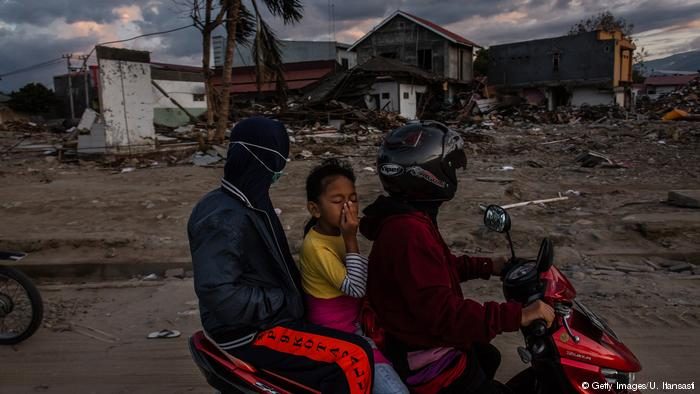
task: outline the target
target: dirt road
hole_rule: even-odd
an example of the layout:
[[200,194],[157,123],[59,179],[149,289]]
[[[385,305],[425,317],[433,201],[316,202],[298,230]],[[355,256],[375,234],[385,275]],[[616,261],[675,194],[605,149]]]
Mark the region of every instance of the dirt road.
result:
[[[620,336],[639,357],[644,367],[638,379],[685,383],[699,379],[700,279],[700,214],[697,210],[675,207],[664,202],[670,189],[700,189],[700,136],[691,125],[648,122],[619,125],[526,125],[466,135],[469,169],[459,174],[460,184],[456,199],[444,205],[438,220],[446,240],[455,253],[491,255],[508,253],[502,235],[490,233],[481,225],[481,204],[505,204],[567,195],[568,201],[511,209],[515,250],[522,256],[534,254],[542,237],[550,237],[555,243],[555,262],[572,278],[581,299],[607,318]],[[48,392],[64,393],[183,392],[210,392],[189,357],[185,338],[199,326],[191,279],[157,282],[123,281],[135,273],[148,273],[153,263],[180,262],[186,268],[189,256],[185,227],[191,208],[206,191],[216,188],[223,169],[166,164],[136,159],[113,167],[94,162],[68,164],[34,155],[8,154],[0,162],[0,249],[17,249],[31,252],[26,265],[43,264],[42,278],[69,272],[55,268],[67,264],[82,264],[72,277],[55,279],[55,284],[42,280],[42,290],[48,302],[46,325],[35,337],[15,349],[0,348],[0,389],[3,393]],[[338,154],[350,160],[357,173],[361,206],[367,206],[382,190],[373,169],[375,146],[330,146],[317,145],[293,146],[295,158],[285,170],[286,176],[272,188],[272,197],[288,236],[293,253],[298,251],[306,218],[303,178],[321,157]],[[523,366],[514,352],[521,339],[513,333],[496,340],[505,358],[500,378],[511,376]],[[574,160],[577,155],[590,149],[613,157],[616,166],[585,168]],[[499,281],[469,284],[464,293],[479,299],[501,299]],[[183,337],[170,340],[146,340],[146,333],[168,327],[182,331]],[[298,159],[302,148],[314,154],[310,160]],[[11,146],[12,139],[0,137],[0,146]],[[94,269],[104,265],[119,265],[116,270]],[[117,277],[118,281],[108,285],[97,281]],[[363,239],[362,249],[367,252],[370,243]]]
[[[43,285],[41,289],[47,301],[47,325],[28,341],[14,348],[0,348],[2,393],[212,393],[189,356],[186,340],[200,326],[191,279],[154,282],[133,281],[113,282],[96,282],[72,285]],[[699,306],[630,309],[626,306],[611,306],[607,299],[597,300],[582,292],[580,296],[609,321],[622,339],[638,356],[644,368],[637,381],[689,382],[700,378],[696,368],[700,361],[700,344],[696,339],[700,324],[698,317]],[[523,343],[518,333],[502,335],[495,342],[504,355],[499,377],[505,380],[524,367],[514,349]],[[464,290],[481,299],[497,299],[500,282],[492,280],[473,283]],[[164,328],[180,330],[183,336],[173,339],[148,340],[145,335]],[[682,310],[694,310],[683,320],[673,319]],[[624,293],[634,292],[635,288],[622,285],[619,290]],[[640,275],[639,282],[653,279]]]

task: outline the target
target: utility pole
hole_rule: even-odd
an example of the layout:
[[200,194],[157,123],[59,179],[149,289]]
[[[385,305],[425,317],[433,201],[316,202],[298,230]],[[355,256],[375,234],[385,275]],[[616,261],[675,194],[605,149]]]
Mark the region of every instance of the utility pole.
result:
[[89,87],[89,80],[88,82],[89,74],[89,69],[87,63],[89,57],[87,55],[78,56],[80,60],[83,60],[83,64],[82,68],[84,72],[84,79],[85,101],[85,108],[86,110],[90,108]]
[[73,98],[72,91],[72,76],[71,63],[70,61],[73,55],[71,54],[68,54],[61,56],[66,59],[67,63],[68,77],[68,85],[70,109],[71,119],[70,118],[71,124],[75,118],[75,114]]

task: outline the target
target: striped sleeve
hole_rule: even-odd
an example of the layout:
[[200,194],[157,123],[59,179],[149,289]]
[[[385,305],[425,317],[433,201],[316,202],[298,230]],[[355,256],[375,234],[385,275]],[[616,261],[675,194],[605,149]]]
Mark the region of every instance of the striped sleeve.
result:
[[340,290],[345,294],[354,298],[360,298],[365,295],[368,270],[368,261],[366,257],[356,253],[347,253],[345,257],[345,264],[347,274],[340,287]]

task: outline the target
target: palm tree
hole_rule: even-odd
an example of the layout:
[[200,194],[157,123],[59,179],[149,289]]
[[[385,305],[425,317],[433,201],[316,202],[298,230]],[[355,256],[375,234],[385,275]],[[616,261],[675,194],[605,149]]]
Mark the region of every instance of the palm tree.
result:
[[[192,19],[203,35],[203,66],[206,80],[208,107],[214,107],[217,115],[216,131],[212,139],[220,144],[224,140],[230,108],[230,86],[235,44],[251,45],[256,69],[256,82],[259,90],[265,82],[274,81],[278,90],[283,97],[286,86],[282,69],[281,49],[275,33],[263,19],[256,0],[250,0],[253,8],[253,13],[239,0],[218,0],[219,9],[214,17],[214,0],[191,0]],[[225,58],[222,76],[222,86],[220,91],[215,93],[211,84],[212,75],[209,60],[212,31],[224,23],[227,34]],[[295,23],[301,20],[303,7],[300,0],[262,0],[272,15],[281,18],[285,24]],[[213,111],[208,111],[208,126],[213,125]],[[254,35],[252,43],[249,38]]]

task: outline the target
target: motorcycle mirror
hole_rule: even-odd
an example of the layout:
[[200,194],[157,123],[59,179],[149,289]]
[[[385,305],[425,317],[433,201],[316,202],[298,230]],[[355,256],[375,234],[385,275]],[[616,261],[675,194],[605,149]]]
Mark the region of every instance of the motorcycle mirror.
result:
[[511,222],[510,217],[506,210],[499,206],[495,205],[491,205],[487,207],[484,216],[484,223],[487,228],[493,231],[501,233],[506,233],[510,230],[511,226]]
[[538,253],[537,262],[539,272],[544,272],[548,270],[552,266],[554,254],[552,241],[548,238],[544,238],[540,245],[540,249]]

